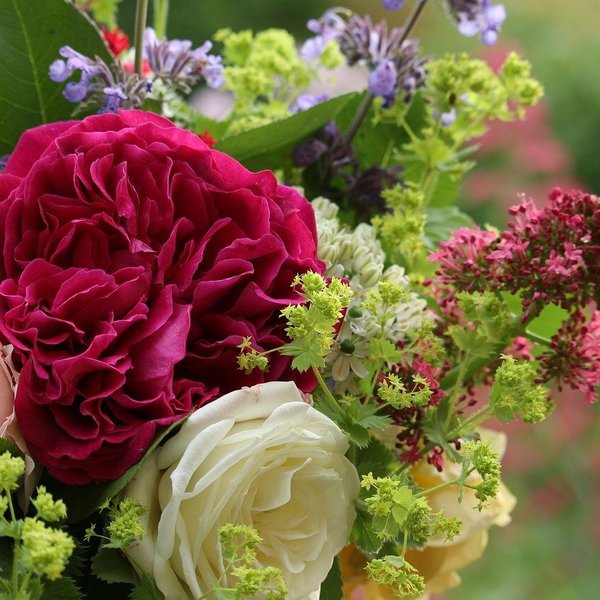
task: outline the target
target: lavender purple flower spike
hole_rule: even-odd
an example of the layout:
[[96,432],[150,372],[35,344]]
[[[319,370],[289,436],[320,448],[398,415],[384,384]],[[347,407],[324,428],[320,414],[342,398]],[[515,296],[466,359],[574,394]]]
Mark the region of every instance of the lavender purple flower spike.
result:
[[319,20],[312,19],[308,23],[308,28],[317,35],[306,41],[301,50],[303,57],[308,60],[317,58],[330,41],[335,40],[350,66],[360,62],[366,65],[370,72],[368,82],[369,90],[373,95],[383,97],[385,107],[391,106],[399,93],[405,102],[409,102],[415,91],[423,85],[426,75],[425,60],[418,57],[418,42],[413,39],[405,39],[401,29],[393,28],[389,31],[385,21],[374,24],[368,16],[362,17],[350,11],[340,8],[327,10]]
[[463,35],[468,36],[472,36],[479,35],[484,44],[490,46],[494,44],[497,40],[499,30],[506,17],[506,11],[504,5],[500,4],[492,4],[491,0],[447,0],[449,10],[452,17],[457,23],[459,32]]
[[188,40],[159,40],[153,28],[147,28],[144,33],[144,56],[155,76],[171,82],[184,91],[189,92],[194,84],[202,77],[210,88],[219,88],[224,84],[223,69],[220,56],[207,54],[213,45],[208,41],[199,47],[192,50],[192,42]]
[[79,81],[68,82],[63,92],[66,99],[74,103],[84,103],[97,106],[99,113],[114,112],[119,108],[133,108],[141,105],[145,96],[152,86],[149,82],[135,75],[128,74],[119,66],[112,70],[101,58],[97,57],[93,60],[68,46],[63,46],[59,52],[65,60],[58,59],[51,64],[49,70],[50,79],[56,82],[62,82],[69,78],[76,71],[81,73]]
[[223,83],[223,69],[220,56],[208,54],[212,44],[208,42],[198,48],[192,50],[192,42],[185,40],[158,40],[154,31],[149,27],[145,32],[144,41],[144,55],[152,76],[151,80],[127,72],[118,60],[111,68],[99,57],[92,59],[67,46],[60,49],[60,55],[64,58],[54,61],[49,67],[49,78],[56,82],[64,82],[77,70],[81,73],[79,81],[70,81],[65,87],[63,94],[70,102],[79,103],[97,107],[99,113],[115,112],[120,108],[129,109],[141,106],[148,92],[152,90],[153,82],[158,79],[189,94],[193,85],[202,77],[210,87],[219,88]]

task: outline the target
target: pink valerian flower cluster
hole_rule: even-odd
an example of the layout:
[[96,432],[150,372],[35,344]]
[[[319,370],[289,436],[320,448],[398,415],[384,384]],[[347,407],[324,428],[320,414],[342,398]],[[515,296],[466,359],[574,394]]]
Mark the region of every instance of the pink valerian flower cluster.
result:
[[571,312],[589,302],[600,301],[600,198],[578,191],[566,193],[556,188],[550,195],[548,205],[538,210],[532,200],[526,199],[508,212],[515,218],[499,236],[479,229],[459,229],[449,241],[441,244],[441,249],[430,256],[430,260],[440,262],[437,282],[453,286],[460,291],[478,291],[489,289],[520,294],[525,313],[524,320],[534,316],[545,304],[554,303]]
[[566,384],[575,390],[579,390],[584,393],[586,402],[590,403],[596,400],[600,394],[600,310],[596,310],[588,321],[581,311],[575,312],[563,325],[559,331],[552,337],[549,350],[539,356],[543,380],[548,381],[555,378],[560,386]]

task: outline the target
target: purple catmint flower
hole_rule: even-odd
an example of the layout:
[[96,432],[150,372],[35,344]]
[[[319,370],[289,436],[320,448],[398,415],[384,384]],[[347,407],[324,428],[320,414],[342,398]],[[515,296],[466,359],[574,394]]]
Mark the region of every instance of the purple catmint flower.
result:
[[368,89],[373,94],[387,99],[395,96],[395,91],[398,78],[398,73],[394,61],[387,60],[380,63],[370,74],[368,80]]
[[447,0],[448,9],[452,18],[457,22],[458,29],[461,34],[469,37],[479,35],[483,43],[488,46],[492,45],[496,42],[499,30],[506,17],[506,10],[503,4],[492,5],[491,0]]
[[69,78],[73,72],[73,69],[69,66],[67,62],[57,59],[50,65],[49,72],[49,76],[52,81],[57,82],[62,82]]
[[160,78],[184,91],[190,93],[192,86],[202,77],[210,87],[219,88],[224,84],[223,69],[220,56],[208,54],[213,45],[208,41],[199,47],[192,50],[192,42],[188,40],[159,40],[153,28],[146,28],[144,35],[144,55],[150,68],[158,79]]
[[371,93],[384,99],[384,107],[391,107],[399,92],[404,102],[409,102],[414,94],[424,83],[426,72],[424,67],[426,60],[418,58],[418,44],[416,40],[404,38],[402,30],[398,28],[389,29],[385,21],[374,24],[368,16],[363,17],[341,9],[328,10],[319,20],[310,20],[309,29],[319,35],[306,41],[301,51],[304,58],[315,58],[321,53],[325,44],[332,39],[336,40],[342,53],[346,58],[347,64],[351,66],[357,63],[364,64],[370,71],[368,86]]
[[383,6],[388,10],[398,10],[404,6],[405,0],[383,0]]
[[55,60],[49,67],[49,78],[60,83],[76,72],[80,72],[80,80],[68,82],[63,91],[64,98],[75,104],[84,103],[87,108],[95,107],[99,113],[114,112],[119,108],[135,108],[141,106],[146,94],[149,90],[149,82],[134,75],[126,73],[118,62],[111,68],[99,57],[92,59],[80,53],[68,46],[63,46],[59,52],[63,59]]
[[327,94],[316,95],[308,93],[301,93],[296,99],[289,107],[290,112],[294,114],[300,112],[307,110],[329,99],[331,97]]
[[346,22],[342,15],[349,13],[346,9],[338,8],[326,10],[320,19],[310,19],[306,25],[309,30],[317,35],[305,41],[301,48],[300,53],[305,60],[315,60],[321,55],[325,47],[330,41],[338,38],[344,30]]

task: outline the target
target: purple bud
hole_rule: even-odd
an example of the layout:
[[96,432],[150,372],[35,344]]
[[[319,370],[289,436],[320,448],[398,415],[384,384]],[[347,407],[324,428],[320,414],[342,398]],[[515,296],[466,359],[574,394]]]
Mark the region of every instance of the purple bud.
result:
[[59,82],[63,82],[71,75],[73,71],[65,61],[57,59],[50,65],[49,70],[49,76],[52,81]]
[[292,152],[292,159],[297,166],[304,167],[308,166],[317,162],[328,149],[327,145],[323,142],[317,139],[313,139],[307,142],[297,145]]
[[388,10],[399,10],[404,4],[405,0],[383,0],[383,6]]
[[449,111],[441,114],[440,123],[442,127],[447,127],[451,125],[455,122],[457,115],[456,110],[457,109],[453,108]]
[[82,101],[85,97],[88,91],[88,87],[83,83],[69,82],[65,87],[63,94],[65,98],[69,101],[73,103],[77,103]]
[[397,72],[395,64],[392,60],[387,60],[381,63],[369,74],[368,85],[369,90],[373,95],[387,97],[393,95],[397,82]]
[[309,93],[304,93],[299,95],[289,108],[290,112],[295,113],[307,110],[329,99],[329,94],[314,95]]

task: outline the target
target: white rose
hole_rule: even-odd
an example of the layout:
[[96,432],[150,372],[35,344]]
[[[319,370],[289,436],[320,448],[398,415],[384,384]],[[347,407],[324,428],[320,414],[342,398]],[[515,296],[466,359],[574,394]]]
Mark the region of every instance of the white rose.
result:
[[218,528],[227,522],[254,526],[263,539],[258,556],[260,564],[280,568],[289,590],[288,599],[299,600],[314,597],[331,566],[334,557],[347,542],[354,519],[353,502],[359,491],[358,477],[354,467],[344,456],[348,446],[347,439],[334,423],[307,403],[292,382],[270,382],[230,393],[193,413],[177,434],[149,458],[125,491],[125,495],[137,498],[146,508],[146,537],[129,548],[129,555],[152,576],[167,600],[179,600],[200,597],[223,572],[224,566],[218,536]]

